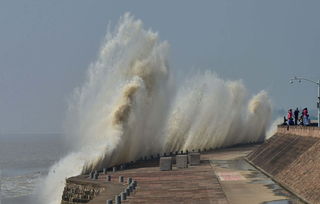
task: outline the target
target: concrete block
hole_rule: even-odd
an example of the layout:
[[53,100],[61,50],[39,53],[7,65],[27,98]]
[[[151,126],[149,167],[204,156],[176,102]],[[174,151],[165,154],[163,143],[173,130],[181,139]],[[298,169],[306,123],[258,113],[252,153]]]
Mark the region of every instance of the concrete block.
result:
[[189,164],[192,165],[199,165],[200,163],[200,153],[190,153],[189,156]]
[[115,198],[115,204],[121,204],[121,199],[120,195],[116,195]]
[[132,182],[130,185],[130,187],[132,187],[134,191],[136,189],[135,184],[134,186]]
[[121,195],[121,201],[127,200],[126,199],[126,192],[123,192],[119,195]]
[[93,179],[94,173],[95,172],[90,172],[89,175],[89,179]]
[[108,200],[107,199],[106,204],[113,204],[113,201],[112,200]]
[[130,184],[132,183],[132,178],[129,177],[127,180],[127,183]]
[[176,158],[176,167],[179,168],[187,168],[188,166],[188,156],[186,155],[177,155]]
[[130,190],[131,189],[127,188],[125,190],[127,196],[130,196]]
[[172,170],[172,157],[161,157],[160,160],[160,169],[161,171]]
[[128,188],[129,188],[130,192],[133,192],[134,190],[133,186],[130,185]]
[[173,152],[170,152],[170,156],[172,157],[172,164],[176,164],[176,157],[175,157]]
[[93,178],[91,179],[97,180],[99,175],[98,173],[94,173],[93,176]]

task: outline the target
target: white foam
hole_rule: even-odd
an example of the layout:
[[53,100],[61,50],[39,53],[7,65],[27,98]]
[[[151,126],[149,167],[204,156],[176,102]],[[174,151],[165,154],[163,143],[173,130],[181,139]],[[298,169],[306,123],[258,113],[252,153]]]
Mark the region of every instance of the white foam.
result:
[[18,176],[5,177],[1,177],[1,198],[12,198],[24,196],[32,194],[39,181],[41,174],[37,172],[38,173],[31,173]]

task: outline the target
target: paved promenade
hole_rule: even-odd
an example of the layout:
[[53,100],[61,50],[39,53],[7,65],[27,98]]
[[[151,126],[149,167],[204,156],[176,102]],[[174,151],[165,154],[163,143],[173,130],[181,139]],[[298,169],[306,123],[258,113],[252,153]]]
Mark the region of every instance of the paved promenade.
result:
[[205,161],[200,166],[196,166],[181,170],[175,169],[172,171],[159,171],[159,167],[142,168],[120,172],[113,174],[116,177],[121,176],[134,178],[138,183],[138,187],[134,195],[129,197],[128,201],[124,203],[204,203],[215,203],[224,204],[228,203],[224,193],[216,175],[212,173],[212,168],[209,162]]
[[[215,203],[224,204],[228,203],[233,204],[277,203],[281,204],[290,203],[302,203],[267,177],[258,171],[244,160],[244,156],[248,154],[254,148],[252,147],[244,147],[225,149],[201,154],[201,164],[198,166],[194,166],[184,169],[178,169],[174,167],[172,171],[160,171],[156,161],[145,164],[149,167],[141,167],[120,171],[107,173],[112,176],[111,184],[119,185],[118,176],[124,176],[126,182],[126,178],[130,177],[138,182],[138,186],[135,192],[129,196],[127,200],[121,203],[194,203],[204,204]],[[114,199],[114,194],[105,192],[110,192],[118,193],[122,189],[112,190],[112,185],[104,192],[88,203],[93,204],[105,204],[106,199]],[[106,175],[101,174],[96,182],[106,183]],[[125,183],[122,187],[125,188]]]

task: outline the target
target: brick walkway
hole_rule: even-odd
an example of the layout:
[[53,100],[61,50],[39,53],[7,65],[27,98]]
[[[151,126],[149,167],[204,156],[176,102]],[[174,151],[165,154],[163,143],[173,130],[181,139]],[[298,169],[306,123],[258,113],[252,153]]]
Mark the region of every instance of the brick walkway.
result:
[[[215,175],[208,161],[203,161],[200,166],[195,166],[184,169],[173,169],[173,171],[159,171],[159,167],[140,168],[116,172],[111,174],[112,178],[118,180],[118,176],[123,176],[126,178],[131,177],[138,182],[138,187],[134,194],[129,197],[128,200],[121,203],[196,203],[204,204],[211,203],[223,204],[228,203],[216,176]],[[105,176],[101,175],[99,179],[105,179]]]

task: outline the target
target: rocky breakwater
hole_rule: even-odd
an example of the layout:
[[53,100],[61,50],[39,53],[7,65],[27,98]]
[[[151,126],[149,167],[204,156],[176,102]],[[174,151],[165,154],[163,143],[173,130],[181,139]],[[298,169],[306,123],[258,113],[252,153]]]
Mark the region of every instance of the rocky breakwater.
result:
[[320,128],[316,127],[292,126],[279,126],[276,134],[269,139],[263,144],[253,151],[247,156],[247,160],[261,170],[267,174],[283,186],[308,203],[320,204],[320,184],[319,180],[320,176]]
[[82,176],[72,177],[67,179],[62,198],[62,200],[61,204],[86,203],[93,199],[93,198],[97,196],[102,192],[106,190],[106,186],[98,182],[91,180],[86,179],[84,175]]

